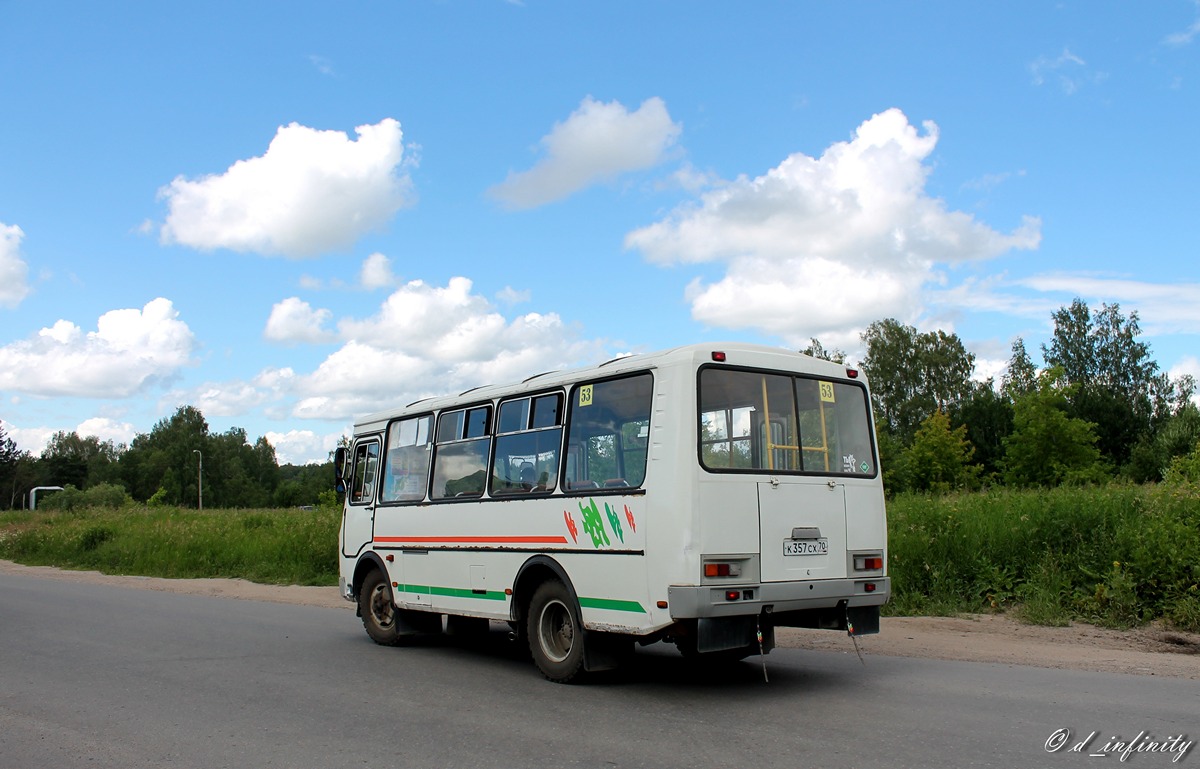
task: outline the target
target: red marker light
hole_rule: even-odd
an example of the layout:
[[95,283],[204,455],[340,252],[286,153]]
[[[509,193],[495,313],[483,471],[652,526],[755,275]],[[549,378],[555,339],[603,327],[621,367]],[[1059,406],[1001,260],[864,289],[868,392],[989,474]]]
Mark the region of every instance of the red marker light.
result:
[[855,369],[846,368],[846,372],[847,376],[852,379],[857,379],[859,372]]
[[711,356],[713,361],[718,362],[725,362],[727,357],[725,352],[721,351],[714,351]]

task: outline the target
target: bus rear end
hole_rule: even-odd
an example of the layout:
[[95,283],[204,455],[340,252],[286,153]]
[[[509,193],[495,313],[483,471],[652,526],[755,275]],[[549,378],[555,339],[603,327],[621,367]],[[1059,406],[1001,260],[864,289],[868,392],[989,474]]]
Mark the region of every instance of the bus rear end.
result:
[[751,654],[770,649],[776,626],[836,629],[859,635],[879,632],[879,607],[887,601],[891,587],[886,572],[886,517],[866,381],[856,370],[794,353],[738,350],[714,353],[697,367],[697,494],[695,503],[696,583],[671,587],[671,614],[678,621],[681,650],[699,653]]

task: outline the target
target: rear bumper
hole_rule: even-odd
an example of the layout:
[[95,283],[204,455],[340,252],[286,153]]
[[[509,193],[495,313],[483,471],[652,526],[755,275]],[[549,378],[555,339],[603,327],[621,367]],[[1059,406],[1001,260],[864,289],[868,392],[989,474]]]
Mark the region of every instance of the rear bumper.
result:
[[[890,596],[890,577],[867,577],[863,578],[714,586],[671,586],[668,593],[670,614],[673,619],[684,619],[757,615],[765,611],[772,613],[817,610],[842,606],[851,607],[882,606]],[[730,600],[729,595],[737,591],[737,600]],[[875,590],[868,592],[867,584],[873,584]]]

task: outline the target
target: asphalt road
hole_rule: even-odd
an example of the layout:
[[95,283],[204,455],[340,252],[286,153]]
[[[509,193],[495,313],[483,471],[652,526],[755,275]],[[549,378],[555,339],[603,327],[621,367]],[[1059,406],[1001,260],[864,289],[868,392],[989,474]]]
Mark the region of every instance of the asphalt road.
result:
[[[699,671],[662,644],[639,651],[636,664],[621,674],[576,687],[551,684],[498,632],[475,646],[440,637],[395,650],[371,644],[351,612],[4,575],[0,577],[0,769],[135,769],[141,767],[231,768],[446,767],[790,767],[1036,767],[1169,766],[1180,751],[1119,753],[1113,738],[1147,748],[1149,738],[1200,737],[1200,681],[874,656],[863,665],[854,654],[781,649],[767,656],[767,683],[758,657],[717,672]],[[1058,752],[1047,752],[1047,741],[1059,729],[1070,729]],[[1195,745],[1175,765],[1198,764]]]

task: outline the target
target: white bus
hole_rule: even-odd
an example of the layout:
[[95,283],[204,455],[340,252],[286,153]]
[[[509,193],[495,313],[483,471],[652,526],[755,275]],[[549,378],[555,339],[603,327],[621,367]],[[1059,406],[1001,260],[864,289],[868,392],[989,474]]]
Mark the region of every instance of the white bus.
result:
[[741,344],[703,344],[617,359],[588,369],[540,374],[510,386],[489,386],[369,416],[357,422],[352,442],[335,457],[339,488],[346,496],[339,538],[341,593],[356,604],[367,634],[379,644],[394,645],[413,633],[486,630],[490,621],[508,622],[525,639],[538,668],[551,681],[568,682],[585,672],[613,668],[637,645],[669,640],[687,655],[737,659],[771,650],[778,626],[838,629],[857,635],[879,632],[879,608],[889,598],[884,497],[866,380],[853,368],[784,350]]

